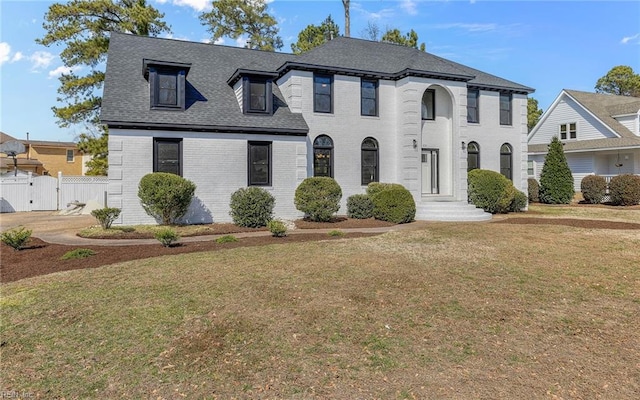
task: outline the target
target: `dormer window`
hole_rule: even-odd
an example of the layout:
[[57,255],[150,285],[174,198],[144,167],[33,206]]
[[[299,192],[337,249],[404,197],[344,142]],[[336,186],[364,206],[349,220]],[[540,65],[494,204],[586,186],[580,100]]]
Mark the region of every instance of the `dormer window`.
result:
[[150,92],[150,107],[153,109],[166,109],[185,110],[185,99],[186,77],[191,64],[158,61],[145,59],[143,63],[143,73],[149,82]]
[[243,81],[244,104],[243,107],[244,113],[256,113],[271,114],[273,109],[272,92],[272,81],[269,79],[257,78],[248,76],[244,76]]

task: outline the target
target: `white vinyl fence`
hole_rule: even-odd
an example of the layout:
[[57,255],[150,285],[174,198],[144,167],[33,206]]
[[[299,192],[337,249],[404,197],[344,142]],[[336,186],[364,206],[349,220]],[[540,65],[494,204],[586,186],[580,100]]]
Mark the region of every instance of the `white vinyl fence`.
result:
[[34,176],[30,173],[29,175],[15,176],[5,176],[0,179],[0,212],[4,213],[24,211],[46,211],[61,210],[67,208],[67,204],[76,201],[84,204],[92,199],[105,207],[108,177],[79,176],[63,176],[59,173],[58,178],[47,176]]

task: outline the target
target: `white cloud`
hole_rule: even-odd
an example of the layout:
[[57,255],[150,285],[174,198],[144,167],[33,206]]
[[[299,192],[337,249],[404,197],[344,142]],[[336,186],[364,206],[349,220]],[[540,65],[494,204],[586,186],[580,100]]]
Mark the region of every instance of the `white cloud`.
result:
[[23,59],[24,57],[23,53],[22,53],[18,51],[18,52],[15,53],[11,59],[11,63],[19,61]]
[[54,55],[48,52],[44,51],[37,51],[30,56],[29,59],[33,64],[32,67],[32,71],[38,70],[46,68],[51,64],[54,59]]
[[223,45],[225,43],[225,39],[221,37],[221,38],[216,39],[214,42],[214,44],[219,45]]
[[361,14],[367,20],[371,20],[373,21],[387,18],[391,18],[394,14],[394,9],[389,8],[383,9],[377,12],[371,12],[363,8],[362,4],[358,3],[351,3],[351,10]]
[[69,67],[64,66],[60,66],[55,69],[48,72],[49,79],[61,76],[63,74],[68,74],[71,72],[71,68]]
[[247,43],[248,38],[246,37],[238,37],[236,40],[236,46],[239,47],[245,47]]
[[[201,12],[207,10],[211,8],[211,0],[172,0],[172,4],[179,6],[185,6],[193,8],[196,11]],[[162,1],[155,0],[161,3],[168,1],[166,0],[160,0]]]
[[637,34],[632,36],[626,37],[625,37],[621,40],[621,44],[628,44],[628,43],[636,41],[638,43],[640,43],[640,37],[640,33]]
[[416,1],[410,0],[402,0],[400,7],[406,12],[410,15],[416,15],[418,14]]
[[189,38],[185,36],[174,36],[174,35],[170,33],[167,33],[162,36],[162,37],[168,39],[180,40],[185,41],[190,41],[190,38]]
[[9,61],[10,57],[11,48],[9,44],[5,42],[0,42],[0,65],[4,64],[5,62]]
[[434,26],[434,28],[439,29],[460,29],[465,30],[471,32],[485,32],[494,31],[498,29],[498,25],[494,23],[450,23],[448,24],[439,24]]

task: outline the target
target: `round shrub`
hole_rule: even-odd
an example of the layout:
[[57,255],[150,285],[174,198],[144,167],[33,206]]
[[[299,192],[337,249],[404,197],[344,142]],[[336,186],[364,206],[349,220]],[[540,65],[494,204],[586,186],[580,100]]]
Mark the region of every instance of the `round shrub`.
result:
[[471,203],[487,212],[494,214],[508,212],[514,198],[516,191],[511,181],[500,173],[494,171],[479,169],[474,169],[468,173],[468,193]]
[[342,191],[339,185],[333,178],[327,177],[311,177],[306,179],[296,188],[294,202],[297,209],[302,212],[310,219],[317,222],[326,222],[330,221],[332,217],[340,208],[340,200],[342,196]]
[[416,212],[416,206],[413,197],[409,191],[403,187],[396,187],[391,189],[383,190],[371,198],[374,205],[373,214],[376,219],[391,222],[398,224],[410,222],[414,220]]
[[527,204],[528,197],[522,192],[514,188],[513,187],[514,193],[515,193],[509,209],[509,211],[514,212],[520,212],[524,210],[526,208]]
[[528,199],[530,203],[536,202],[536,203],[540,201],[539,196],[539,189],[540,187],[538,181],[534,178],[528,178]]
[[625,206],[630,205],[635,205],[640,203],[640,176],[629,174],[624,174],[622,175],[614,176],[609,183],[609,192],[612,204]]
[[374,206],[369,195],[365,194],[356,194],[351,196],[347,200],[347,215],[349,218],[360,219],[367,219],[373,217],[373,210]]
[[368,184],[366,191],[371,198],[377,194],[383,191],[394,188],[405,189],[403,185],[395,183],[386,183],[376,182],[372,182]]
[[148,215],[153,217],[163,225],[168,225],[173,224],[178,220],[186,213],[191,202],[196,188],[196,185],[190,181],[177,175],[169,173],[156,172],[145,175],[141,180],[139,184],[138,193],[142,206]]
[[585,201],[591,204],[597,204],[601,203],[605,196],[606,192],[607,184],[605,178],[601,176],[595,175],[587,175],[582,179],[581,184],[581,189],[582,195]]
[[233,220],[234,224],[244,227],[261,227],[266,226],[273,216],[273,210],[275,202],[274,198],[269,192],[262,188],[256,187],[240,188],[231,195],[230,208],[231,209],[229,213]]

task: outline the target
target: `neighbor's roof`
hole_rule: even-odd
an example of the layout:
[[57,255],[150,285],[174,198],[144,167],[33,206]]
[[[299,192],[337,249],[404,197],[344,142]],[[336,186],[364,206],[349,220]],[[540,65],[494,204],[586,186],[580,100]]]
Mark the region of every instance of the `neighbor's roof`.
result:
[[31,140],[17,139],[3,132],[0,132],[0,144],[9,141],[18,141],[24,144],[28,144],[32,146],[60,147],[66,147],[64,148],[72,147],[74,148],[78,145],[74,142],[47,141]]
[[[271,116],[243,114],[232,87],[239,74],[250,72],[281,76],[291,69],[335,72],[349,75],[372,76],[387,79],[400,79],[407,75],[431,77],[468,82],[469,86],[495,90],[506,90],[528,94],[534,89],[447,60],[414,48],[393,44],[341,37],[332,40],[301,55],[288,54],[168,39],[144,37],[119,33],[111,33],[101,114],[102,121],[111,126],[119,126],[210,131],[234,131],[299,133],[306,134],[308,127],[301,114],[291,112],[277,85],[273,85],[275,113]],[[148,59],[191,64],[186,86],[187,106],[184,111],[150,109],[148,83],[141,72],[143,68],[143,59]]]
[[[568,141],[564,142],[564,151],[569,152],[574,151],[597,150],[612,148],[640,147],[640,137],[637,136],[626,127],[616,120],[613,116],[631,114],[637,114],[640,110],[640,98],[636,97],[605,94],[563,89],[558,98],[566,94],[598,119],[620,137],[613,138],[604,138],[600,139]],[[537,144],[528,146],[529,153],[546,153],[548,149],[548,144]]]

